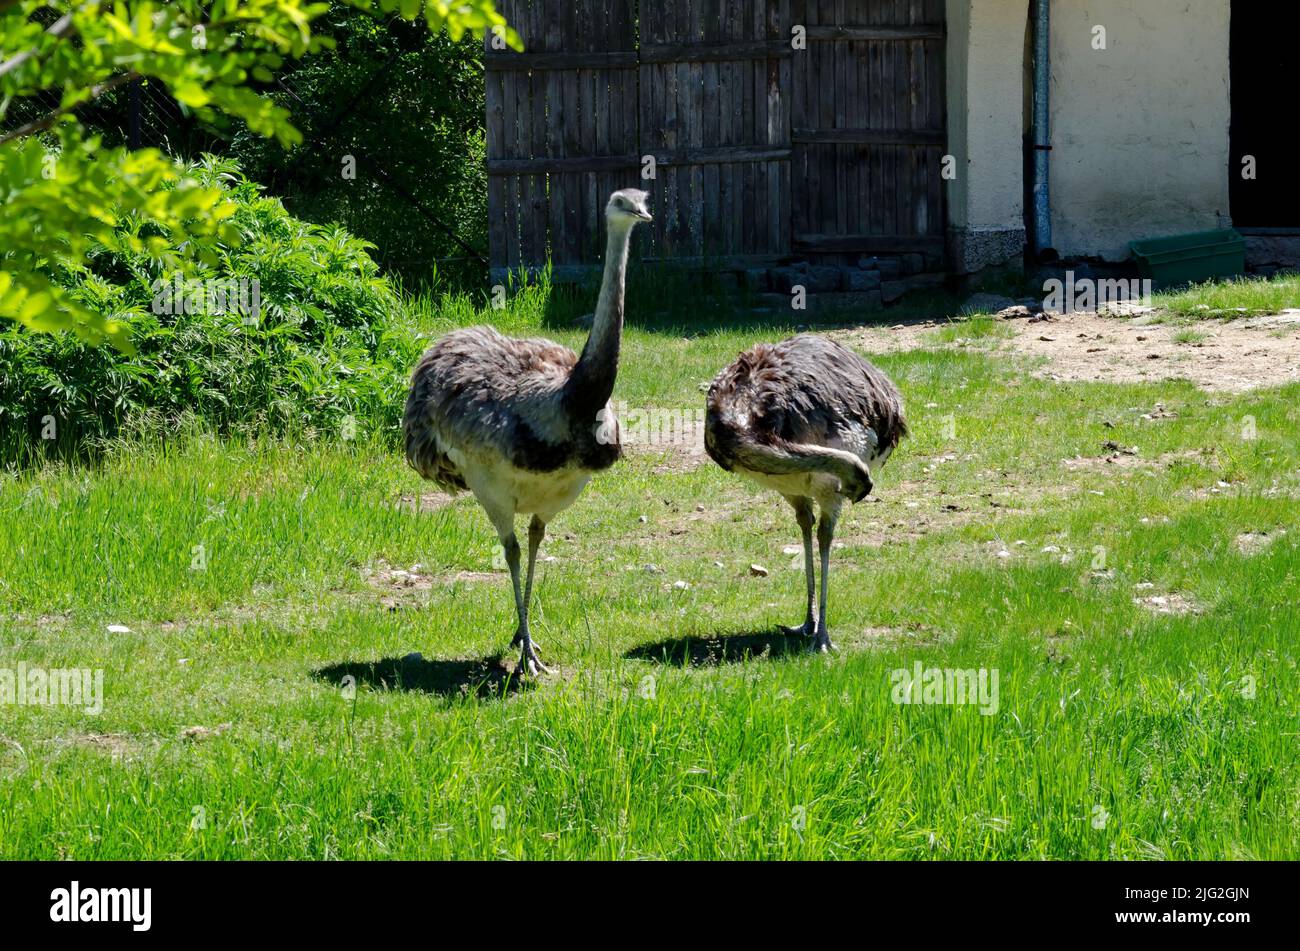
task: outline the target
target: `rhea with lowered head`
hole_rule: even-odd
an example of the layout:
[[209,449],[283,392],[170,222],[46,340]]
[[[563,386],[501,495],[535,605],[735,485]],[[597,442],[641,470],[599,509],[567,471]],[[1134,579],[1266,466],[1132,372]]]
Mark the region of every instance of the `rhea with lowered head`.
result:
[[[529,611],[536,558],[548,521],[574,502],[594,473],[610,467],[621,454],[617,423],[608,404],[615,384],[624,318],[624,293],[630,236],[635,225],[651,219],[645,191],[626,189],[612,193],[605,210],[608,235],[603,275],[591,332],[580,356],[551,340],[506,338],[488,326],[460,329],[441,338],[426,351],[415,369],[403,419],[407,460],[422,476],[453,492],[468,489],[482,505],[498,534],[511,575],[519,622],[511,645],[521,649],[517,675],[545,672],[529,628]],[[514,526],[517,515],[529,515],[527,572],[521,579],[521,549]]]
[[[830,553],[837,521],[845,499],[857,503],[873,489],[872,469],[882,465],[907,433],[900,392],[883,372],[844,346],[818,335],[802,334],[776,345],[760,344],[742,354],[716,377],[708,391],[705,436],[706,452],[725,470],[735,472],[782,494],[792,506],[803,538],[807,598],[805,624],[785,631],[811,636],[813,649],[827,652],[832,646],[827,621],[827,587]],[[816,603],[812,540],[816,524],[821,570],[820,602]]]

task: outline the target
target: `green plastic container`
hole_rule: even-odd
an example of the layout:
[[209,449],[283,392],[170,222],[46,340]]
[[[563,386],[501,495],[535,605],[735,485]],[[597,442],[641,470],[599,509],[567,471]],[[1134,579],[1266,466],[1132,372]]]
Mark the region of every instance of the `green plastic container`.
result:
[[1129,246],[1138,267],[1141,278],[1150,278],[1158,288],[1206,281],[1215,278],[1238,276],[1244,273],[1246,244],[1244,238],[1232,228],[1131,242]]

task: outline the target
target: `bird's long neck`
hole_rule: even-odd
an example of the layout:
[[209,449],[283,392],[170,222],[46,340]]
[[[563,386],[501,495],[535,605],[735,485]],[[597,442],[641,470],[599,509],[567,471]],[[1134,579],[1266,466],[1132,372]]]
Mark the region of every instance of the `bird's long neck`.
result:
[[566,407],[575,418],[595,424],[597,414],[606,404],[612,394],[618,368],[619,353],[624,320],[624,296],[626,271],[632,223],[617,219],[609,225],[603,276],[591,332],[566,387],[565,399]]

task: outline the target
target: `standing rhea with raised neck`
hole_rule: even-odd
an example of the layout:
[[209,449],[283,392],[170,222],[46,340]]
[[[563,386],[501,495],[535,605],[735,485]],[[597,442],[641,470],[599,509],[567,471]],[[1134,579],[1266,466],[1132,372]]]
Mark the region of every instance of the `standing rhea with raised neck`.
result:
[[[617,372],[624,317],[624,290],[630,238],[636,224],[651,220],[645,191],[626,189],[612,193],[605,210],[608,235],[602,282],[590,335],[580,357],[549,339],[508,339],[489,327],[466,328],[447,334],[430,347],[416,366],[403,420],[407,460],[424,477],[453,492],[468,489],[481,504],[499,535],[511,576],[519,621],[512,645],[521,649],[517,675],[545,672],[530,631],[529,613],[536,557],[549,521],[574,502],[594,473],[610,467],[621,454],[618,425],[609,404]],[[516,515],[529,514],[527,571],[521,579],[521,549],[515,530]]]
[[[811,636],[813,649],[827,652],[832,646],[827,620],[829,559],[835,528],[845,499],[858,502],[873,489],[871,470],[883,464],[907,432],[900,392],[884,373],[846,347],[818,335],[802,334],[776,345],[761,344],[742,354],[715,378],[707,396],[705,450],[724,470],[736,472],[781,493],[793,507],[803,540],[807,597],[805,624],[785,631]],[[821,567],[820,602],[815,602],[813,526],[816,525]]]

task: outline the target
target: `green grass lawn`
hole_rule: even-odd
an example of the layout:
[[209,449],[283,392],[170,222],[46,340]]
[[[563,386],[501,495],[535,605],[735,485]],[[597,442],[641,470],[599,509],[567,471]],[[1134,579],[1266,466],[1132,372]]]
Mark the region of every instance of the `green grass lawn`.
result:
[[[1287,858],[1300,852],[1300,686],[1296,666],[1300,610],[1299,387],[1228,397],[1181,384],[1052,384],[998,354],[919,350],[878,359],[905,393],[913,434],[878,477],[875,497],[846,513],[832,567],[830,624],[840,652],[813,657],[775,628],[802,620],[802,576],[789,549],[799,538],[788,506],[677,446],[640,446],[552,524],[539,569],[533,631],[556,674],[519,689],[497,664],[514,630],[513,604],[487,520],[469,497],[446,501],[379,442],[216,440],[203,434],[116,445],[95,465],[22,471],[0,482],[0,666],[103,668],[104,711],[0,704],[0,857],[95,858]],[[634,310],[615,398],[634,408],[702,409],[701,385],[748,343],[791,330],[708,314],[685,321],[638,319]],[[916,665],[996,671],[998,708],[895,704],[890,672]],[[577,345],[579,302],[549,312],[537,300],[488,315],[511,333],[543,333]],[[477,317],[464,301],[416,315],[431,334]]]
[[1187,319],[1216,318],[1236,318],[1278,313],[1283,309],[1300,307],[1300,273],[1283,273],[1270,278],[1242,278],[1229,281],[1210,282],[1155,294],[1153,302],[1162,316]]

